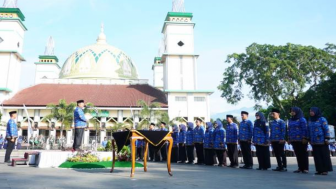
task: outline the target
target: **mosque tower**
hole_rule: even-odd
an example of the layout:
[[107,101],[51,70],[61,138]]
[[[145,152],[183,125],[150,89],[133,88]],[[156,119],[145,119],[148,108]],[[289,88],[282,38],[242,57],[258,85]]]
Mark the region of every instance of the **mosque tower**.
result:
[[154,64],[152,68],[154,72],[154,87],[161,89],[165,92],[168,98],[169,111],[168,112],[170,119],[176,118],[177,117],[182,118],[186,121],[193,121],[198,118],[200,118],[205,121],[210,121],[209,97],[214,91],[198,90],[197,85],[197,60],[199,56],[194,51],[194,30],[195,24],[193,21],[193,13],[185,12],[184,0],[173,0],[173,10],[167,14],[162,30],[163,38],[162,49],[160,50],[161,54],[154,59]]
[[23,50],[24,36],[27,29],[25,25],[24,26],[25,17],[21,11],[17,6],[17,0],[5,0],[3,6],[4,7],[0,7],[0,61],[1,65],[0,74],[0,103],[14,95],[19,89],[21,69],[21,63],[25,60],[22,54]]
[[54,55],[54,51],[55,45],[53,38],[50,36],[47,42],[47,43],[44,54],[39,56],[39,61],[35,63],[36,67],[35,78],[35,84],[38,84],[43,82],[43,80],[48,79],[58,79],[61,68],[58,63],[58,57]]

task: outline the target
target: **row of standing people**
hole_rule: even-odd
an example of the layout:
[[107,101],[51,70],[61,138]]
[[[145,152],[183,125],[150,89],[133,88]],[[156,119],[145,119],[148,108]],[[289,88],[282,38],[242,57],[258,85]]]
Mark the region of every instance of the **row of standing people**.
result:
[[[256,119],[253,124],[248,118],[249,113],[245,111],[241,112],[242,122],[238,125],[234,123],[232,115],[227,115],[228,125],[224,128],[220,120],[215,121],[214,124],[210,122],[206,122],[206,130],[202,125],[202,120],[197,119],[195,128],[193,122],[188,122],[187,126],[183,125],[178,126],[174,125],[172,136],[174,140],[172,154],[172,162],[180,162],[194,164],[194,149],[196,150],[197,164],[216,165],[218,159],[218,166],[226,166],[226,153],[230,161],[229,167],[236,168],[239,166],[238,157],[238,143],[240,146],[245,166],[238,167],[243,169],[253,169],[253,160],[251,150],[251,143],[256,147],[256,154],[259,166],[256,170],[267,170],[271,167],[270,152],[269,150],[271,145],[277,161],[277,167],[272,170],[282,172],[287,171],[287,161],[284,148],[286,142],[293,146],[299,168],[293,173],[308,173],[309,169],[308,153],[307,148],[309,143],[312,147],[314,161],[317,175],[326,175],[333,170],[330,157],[329,145],[330,133],[327,121],[322,115],[320,109],[316,107],[310,108],[310,117],[308,123],[306,120],[301,109],[296,106],[290,109],[291,114],[291,118],[288,123],[288,129],[284,120],[280,119],[280,111],[274,108],[271,113],[273,118],[268,125],[266,118],[262,112],[255,113]],[[162,160],[166,160],[166,149],[165,146],[161,149]],[[165,128],[165,124],[161,123],[161,129]],[[150,149],[150,153],[155,151]]]

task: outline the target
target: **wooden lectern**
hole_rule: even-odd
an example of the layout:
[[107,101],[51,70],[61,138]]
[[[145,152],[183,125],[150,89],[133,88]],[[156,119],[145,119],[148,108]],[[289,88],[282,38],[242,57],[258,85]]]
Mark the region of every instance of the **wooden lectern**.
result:
[[[130,178],[134,176],[135,169],[136,155],[136,141],[139,140],[144,140],[144,172],[147,172],[147,168],[148,150],[148,144],[150,143],[156,146],[158,145],[153,144],[148,138],[136,130],[132,130],[131,129],[129,138],[131,147],[131,159],[132,165]],[[167,141],[169,142],[167,158],[167,165],[168,173],[171,177],[172,176],[171,169],[171,154],[173,143],[173,139],[170,132],[163,138],[161,143]],[[112,139],[112,159],[113,157],[112,163],[112,167],[110,171],[112,173],[114,170],[116,158],[115,159],[116,152],[115,139]],[[158,132],[156,131],[151,131],[154,132]]]

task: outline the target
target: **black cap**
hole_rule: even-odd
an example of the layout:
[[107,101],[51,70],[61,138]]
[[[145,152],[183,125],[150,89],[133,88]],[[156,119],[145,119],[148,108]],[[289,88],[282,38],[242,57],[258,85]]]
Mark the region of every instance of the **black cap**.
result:
[[17,111],[12,111],[8,113],[10,114],[8,115],[12,116],[12,114],[17,114]]
[[228,115],[225,117],[229,118],[233,118],[233,115]]
[[274,109],[273,107],[272,112],[279,113],[280,113],[280,110],[275,108]]
[[161,124],[166,125],[166,123],[165,122],[161,122]]
[[195,120],[202,122],[203,122],[203,120],[199,118],[198,118]]
[[149,124],[155,126],[155,124],[153,123]]
[[84,100],[79,100],[78,99],[77,104],[82,103],[84,103]]
[[249,113],[245,111],[241,111],[241,114],[244,114],[249,115]]

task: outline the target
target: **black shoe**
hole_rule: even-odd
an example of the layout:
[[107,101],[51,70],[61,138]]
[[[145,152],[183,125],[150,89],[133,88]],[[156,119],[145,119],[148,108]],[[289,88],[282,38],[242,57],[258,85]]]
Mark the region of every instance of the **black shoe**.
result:
[[258,168],[255,169],[258,170],[262,170],[264,169]]
[[11,163],[13,161],[7,160],[9,161],[5,161],[4,163]]
[[293,173],[301,173],[303,171],[299,170],[295,170],[297,171],[293,171]]
[[287,172],[287,168],[283,168],[279,171],[282,172]]
[[247,166],[241,166],[238,168],[243,169],[247,169]]
[[253,169],[253,167],[252,166],[248,166],[244,169]]

